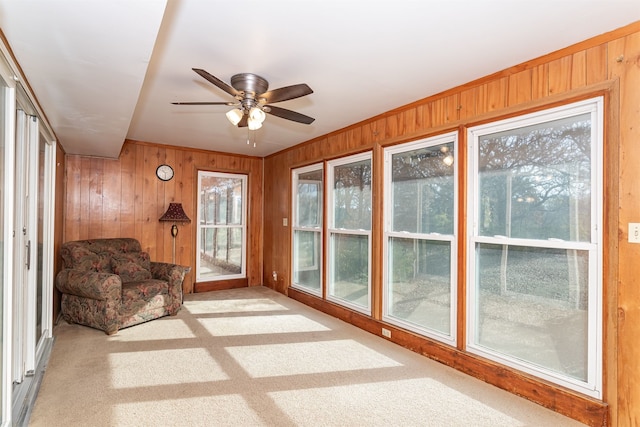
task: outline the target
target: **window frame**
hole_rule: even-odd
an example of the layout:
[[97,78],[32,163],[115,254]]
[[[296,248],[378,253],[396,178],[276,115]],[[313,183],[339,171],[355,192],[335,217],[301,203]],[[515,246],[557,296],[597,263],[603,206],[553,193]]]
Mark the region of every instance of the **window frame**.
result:
[[[372,226],[369,230],[336,228],[335,223],[334,180],[335,176],[334,171],[336,167],[368,160],[370,163],[372,179],[371,186],[371,196],[373,199],[373,156],[371,151],[367,151],[362,153],[339,158],[327,162],[326,173],[326,223],[325,249],[327,253],[325,266],[326,270],[325,279],[326,299],[337,304],[367,315],[372,315],[372,282],[371,278],[372,264]],[[367,238],[367,306],[365,307],[336,296],[332,293],[334,286],[332,279],[335,266],[333,259],[334,250],[332,242],[332,237],[336,235],[351,236],[363,236]]]
[[[603,350],[603,232],[604,225],[603,206],[604,195],[603,191],[604,169],[603,161],[604,121],[604,100],[602,96],[596,97],[506,119],[467,128],[467,150],[468,154],[467,181],[467,279],[467,299],[466,350],[470,353],[478,355],[568,388],[596,398],[602,398]],[[476,278],[478,274],[476,248],[480,244],[504,245],[537,248],[586,250],[589,254],[588,278],[587,341],[587,381],[582,381],[488,348],[474,342],[477,331],[476,321],[478,314],[476,304],[477,293]],[[590,242],[549,239],[514,238],[505,236],[479,236],[479,170],[478,140],[482,135],[511,130],[579,115],[590,112],[591,118],[591,171]]]
[[[196,225],[196,282],[199,283],[238,279],[243,279],[247,277],[246,273],[247,269],[247,223],[248,201],[247,197],[248,191],[248,176],[244,174],[229,173],[199,170],[197,174],[197,206],[196,210],[197,214]],[[242,216],[240,225],[218,224],[202,224],[202,208],[201,204],[202,184],[202,178],[206,176],[220,178],[231,178],[240,179],[242,183]],[[241,269],[240,273],[216,276],[203,276],[200,271],[201,263],[201,259],[202,233],[205,228],[208,229],[222,228],[220,229],[240,228],[242,232]]]
[[[458,252],[457,243],[458,239],[459,197],[459,181],[458,177],[459,165],[457,158],[459,154],[458,145],[458,130],[390,147],[384,148],[384,203],[383,264],[382,309],[382,320],[386,322],[453,346],[457,345],[458,289]],[[449,318],[450,330],[448,334],[421,326],[390,314],[389,279],[391,268],[389,257],[390,238],[403,238],[426,242],[433,241],[448,242],[450,246],[450,309]],[[392,161],[393,155],[405,152],[441,145],[453,143],[454,150],[453,175],[454,184],[453,229],[451,235],[430,232],[426,233],[399,231],[393,231],[393,179]]]
[[[308,292],[321,297],[324,289],[323,267],[324,235],[323,227],[324,215],[324,205],[325,187],[324,174],[325,172],[323,163],[316,163],[308,166],[292,169],[292,197],[291,201],[292,205],[291,238],[291,287]],[[310,271],[317,267],[320,277],[319,289],[313,289],[298,283],[295,280],[296,253],[295,248],[295,235],[297,231],[310,232],[314,232],[314,241],[318,240],[319,246],[319,250],[314,259],[314,266],[300,270],[303,271]],[[314,182],[316,181],[299,180],[299,175],[319,170],[323,178],[320,184],[320,194],[318,208],[319,225],[314,227],[303,225],[298,225],[298,205],[297,201],[298,191],[298,183],[303,182]]]

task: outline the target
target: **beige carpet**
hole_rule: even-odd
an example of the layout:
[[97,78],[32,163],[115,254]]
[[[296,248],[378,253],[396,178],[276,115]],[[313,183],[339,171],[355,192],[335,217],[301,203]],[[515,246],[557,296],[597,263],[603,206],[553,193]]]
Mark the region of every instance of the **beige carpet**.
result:
[[405,349],[303,305],[267,288],[258,287],[189,295],[179,316],[164,318],[122,330],[112,337],[91,328],[63,323],[55,328],[56,341],[30,420],[30,426],[436,426],[577,426],[581,424]]

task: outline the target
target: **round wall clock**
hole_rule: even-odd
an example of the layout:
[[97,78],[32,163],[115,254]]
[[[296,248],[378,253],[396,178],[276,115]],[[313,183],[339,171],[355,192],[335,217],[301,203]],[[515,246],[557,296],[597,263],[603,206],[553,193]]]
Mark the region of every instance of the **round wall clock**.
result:
[[156,168],[156,174],[159,179],[163,181],[168,181],[172,179],[174,175],[174,171],[172,167],[168,165],[164,164],[161,165]]

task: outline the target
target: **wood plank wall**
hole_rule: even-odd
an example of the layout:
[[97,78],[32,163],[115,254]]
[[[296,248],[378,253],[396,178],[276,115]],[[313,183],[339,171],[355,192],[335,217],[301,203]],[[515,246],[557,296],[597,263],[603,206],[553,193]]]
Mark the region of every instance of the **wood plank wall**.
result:
[[[54,281],[56,275],[62,268],[62,260],[58,255],[60,252],[60,247],[64,240],[64,211],[65,189],[65,153],[60,144],[56,144],[56,151],[55,189],[55,203],[54,234],[54,254],[56,254],[54,261]],[[54,284],[53,289],[53,324],[55,324],[60,312],[61,293],[56,289]]]
[[[604,405],[528,377],[465,356],[463,345],[456,349],[449,349],[428,340],[414,337],[406,338],[402,344],[588,424],[630,426],[640,425],[640,284],[637,264],[640,259],[640,245],[628,243],[628,222],[640,222],[640,47],[640,21],[628,26],[494,74],[302,144],[266,158],[264,168],[271,172],[265,177],[264,238],[264,284],[291,295],[375,333],[380,333],[379,309],[373,319],[368,319],[290,289],[290,232],[281,219],[291,217],[290,184],[291,169],[365,150],[374,150],[374,167],[380,167],[381,147],[484,122],[595,95],[605,95],[607,104],[605,155],[605,206],[604,339]],[[372,279],[375,295],[379,298],[382,281],[378,268]],[[374,207],[381,211],[382,189],[374,184]],[[382,246],[381,232],[373,230],[374,248]],[[373,265],[382,265],[381,251],[374,250]],[[278,282],[273,282],[271,271],[278,271]],[[465,278],[462,262],[458,277]],[[462,281],[458,295],[465,295]],[[374,301],[374,307],[379,307],[379,301]]]
[[[184,293],[193,293],[196,262],[196,206],[197,174],[198,170],[248,174],[248,256],[247,273],[249,286],[260,285],[262,281],[262,197],[263,179],[262,158],[226,154],[168,146],[136,141],[126,141],[118,159],[107,159],[70,155],[66,155],[66,180],[64,231],[64,241],[96,238],[119,237],[132,237],[139,240],[144,250],[149,253],[152,261],[172,262],[172,238],[170,234],[171,223],[157,221],[171,202],[180,202],[192,223],[178,224],[179,232],[176,238],[176,263],[193,267],[183,283]],[[155,174],[157,166],[165,163],[171,165],[175,172],[174,178],[167,182],[160,181]]]

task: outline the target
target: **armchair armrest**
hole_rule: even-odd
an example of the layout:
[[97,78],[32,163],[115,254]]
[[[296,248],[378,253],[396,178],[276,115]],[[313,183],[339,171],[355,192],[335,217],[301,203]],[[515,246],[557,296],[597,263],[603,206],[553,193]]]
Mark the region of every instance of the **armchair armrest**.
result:
[[64,269],[56,276],[56,286],[59,291],[63,293],[98,300],[121,300],[121,280],[119,276],[114,274],[85,271],[70,269]]
[[172,300],[172,301],[168,308],[171,315],[175,315],[180,309],[183,299],[183,293],[182,284],[185,276],[190,269],[191,268],[170,263],[158,262],[151,262],[150,264],[151,274],[154,279],[164,280],[168,282],[168,292]]

